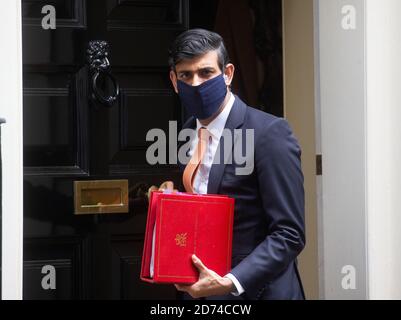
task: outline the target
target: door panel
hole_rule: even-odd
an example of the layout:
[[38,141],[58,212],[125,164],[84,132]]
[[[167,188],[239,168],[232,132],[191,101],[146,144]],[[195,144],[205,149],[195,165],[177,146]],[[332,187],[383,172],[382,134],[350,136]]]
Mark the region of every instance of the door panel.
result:
[[[152,298],[175,299],[175,289],[171,286],[153,286],[140,281],[139,275],[147,208],[145,193],[149,186],[167,180],[179,181],[178,167],[169,165],[151,166],[146,162],[146,149],[152,142],[146,142],[146,133],[153,128],[160,128],[168,132],[168,121],[181,121],[181,109],[169,82],[167,60],[168,46],[177,34],[188,28],[188,0],[146,1],[100,0],[45,0],[23,1],[24,122],[24,299],[147,299]],[[128,179],[130,188],[129,213],[74,215],[74,180],[107,180]],[[90,75],[86,62],[86,51],[88,40],[108,40],[110,51],[111,73],[118,81],[121,91],[117,102],[110,108],[91,101]],[[56,10],[56,30],[44,30],[41,26],[44,5],[53,5]],[[51,273],[49,267],[55,270],[55,288],[49,288]]]
[[87,76],[84,69],[73,71],[72,68],[56,67],[48,69],[24,64],[24,170],[26,175],[88,175],[88,152],[87,148],[88,142],[88,128],[87,115],[88,109],[87,94]]
[[[39,239],[25,239],[24,246],[24,292],[23,290],[24,299],[42,299],[51,300],[55,299],[60,300],[84,298],[84,289],[88,287],[84,283],[88,278],[83,276],[85,271],[83,267],[88,261],[84,256],[86,242],[82,239],[78,237],[62,237],[50,240],[45,238]],[[45,275],[42,271],[45,266],[50,266],[54,267],[56,276],[55,281],[56,290],[49,289],[45,290],[42,286],[42,281],[44,281],[44,286],[52,284],[46,280]]]

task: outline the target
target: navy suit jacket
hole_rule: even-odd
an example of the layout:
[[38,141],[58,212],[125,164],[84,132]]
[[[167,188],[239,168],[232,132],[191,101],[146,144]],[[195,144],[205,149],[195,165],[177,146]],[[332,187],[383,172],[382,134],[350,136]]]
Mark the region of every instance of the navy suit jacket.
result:
[[[245,293],[238,297],[231,295],[210,297],[209,299],[304,299],[303,289],[297,268],[296,258],[305,246],[304,215],[304,199],[303,176],[301,168],[301,149],[286,120],[247,106],[236,95],[234,104],[224,127],[234,133],[235,129],[242,134],[242,139],[228,139],[226,143],[231,144],[228,148],[224,146],[225,138],[221,138],[218,150],[221,159],[229,159],[212,165],[209,177],[208,194],[225,194],[235,199],[232,254],[232,273],[245,289]],[[236,147],[242,148],[245,156],[245,129],[254,129],[254,169],[250,175],[237,175],[235,170],[244,166],[232,156]],[[196,120],[191,117],[182,128],[196,128]]]

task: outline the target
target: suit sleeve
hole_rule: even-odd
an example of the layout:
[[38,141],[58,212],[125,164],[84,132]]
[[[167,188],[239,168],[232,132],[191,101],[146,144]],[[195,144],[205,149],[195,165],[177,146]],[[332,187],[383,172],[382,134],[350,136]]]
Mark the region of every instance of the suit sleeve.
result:
[[304,199],[303,176],[301,166],[301,150],[287,122],[283,119],[276,119],[255,141],[255,166],[259,187],[259,191],[263,206],[263,211],[268,227],[266,238],[242,261],[231,272],[238,280],[246,291],[264,286],[266,282],[273,280],[291,264],[305,246],[304,215]]

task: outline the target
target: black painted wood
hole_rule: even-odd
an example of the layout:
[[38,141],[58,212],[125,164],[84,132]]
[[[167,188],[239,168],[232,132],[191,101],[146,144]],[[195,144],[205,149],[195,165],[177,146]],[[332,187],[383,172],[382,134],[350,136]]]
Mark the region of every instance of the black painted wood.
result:
[[[168,129],[168,121],[181,120],[181,110],[168,80],[167,50],[172,38],[189,27],[189,0],[142,1],[106,0],[81,0],[33,1],[23,0],[24,121],[24,299],[147,299],[152,298],[175,299],[175,289],[170,286],[152,286],[139,281],[139,273],[147,206],[143,199],[144,193],[150,185],[172,179],[178,182],[179,176],[176,166],[149,166],[145,157],[147,145],[146,132],[152,128]],[[130,193],[130,212],[126,214],[94,215],[77,216],[73,214],[73,182],[78,180],[115,179],[129,179]],[[88,71],[86,64],[86,42],[96,39],[107,40],[110,46],[111,71],[120,84],[121,94],[116,104],[110,109],[89,102]],[[56,6],[57,26],[55,30],[43,30],[41,26],[42,7],[48,4]],[[47,265],[54,266],[56,273],[56,289],[42,289],[43,276],[42,268]]]

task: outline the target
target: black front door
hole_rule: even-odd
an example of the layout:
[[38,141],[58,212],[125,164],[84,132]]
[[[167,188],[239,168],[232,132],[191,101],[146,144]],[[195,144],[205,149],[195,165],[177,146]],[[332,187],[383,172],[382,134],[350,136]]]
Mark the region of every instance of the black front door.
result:
[[[126,299],[175,298],[175,289],[171,286],[153,286],[140,281],[139,276],[147,207],[145,193],[150,185],[169,179],[177,181],[179,177],[176,166],[151,166],[146,160],[146,151],[151,142],[146,142],[146,133],[154,127],[168,132],[169,121],[178,121],[179,127],[181,117],[179,104],[168,81],[167,51],[169,44],[177,34],[188,28],[188,0],[141,1],[135,0],[23,0],[24,124],[24,299]],[[90,180],[114,180],[129,179],[129,213],[74,214],[74,182]],[[91,74],[87,66],[87,46],[90,40],[106,40],[110,50],[111,73],[120,85],[120,96],[111,107],[92,100]],[[106,76],[98,81],[104,93],[112,93],[114,87]],[[53,9],[55,16],[55,27],[52,22]]]

